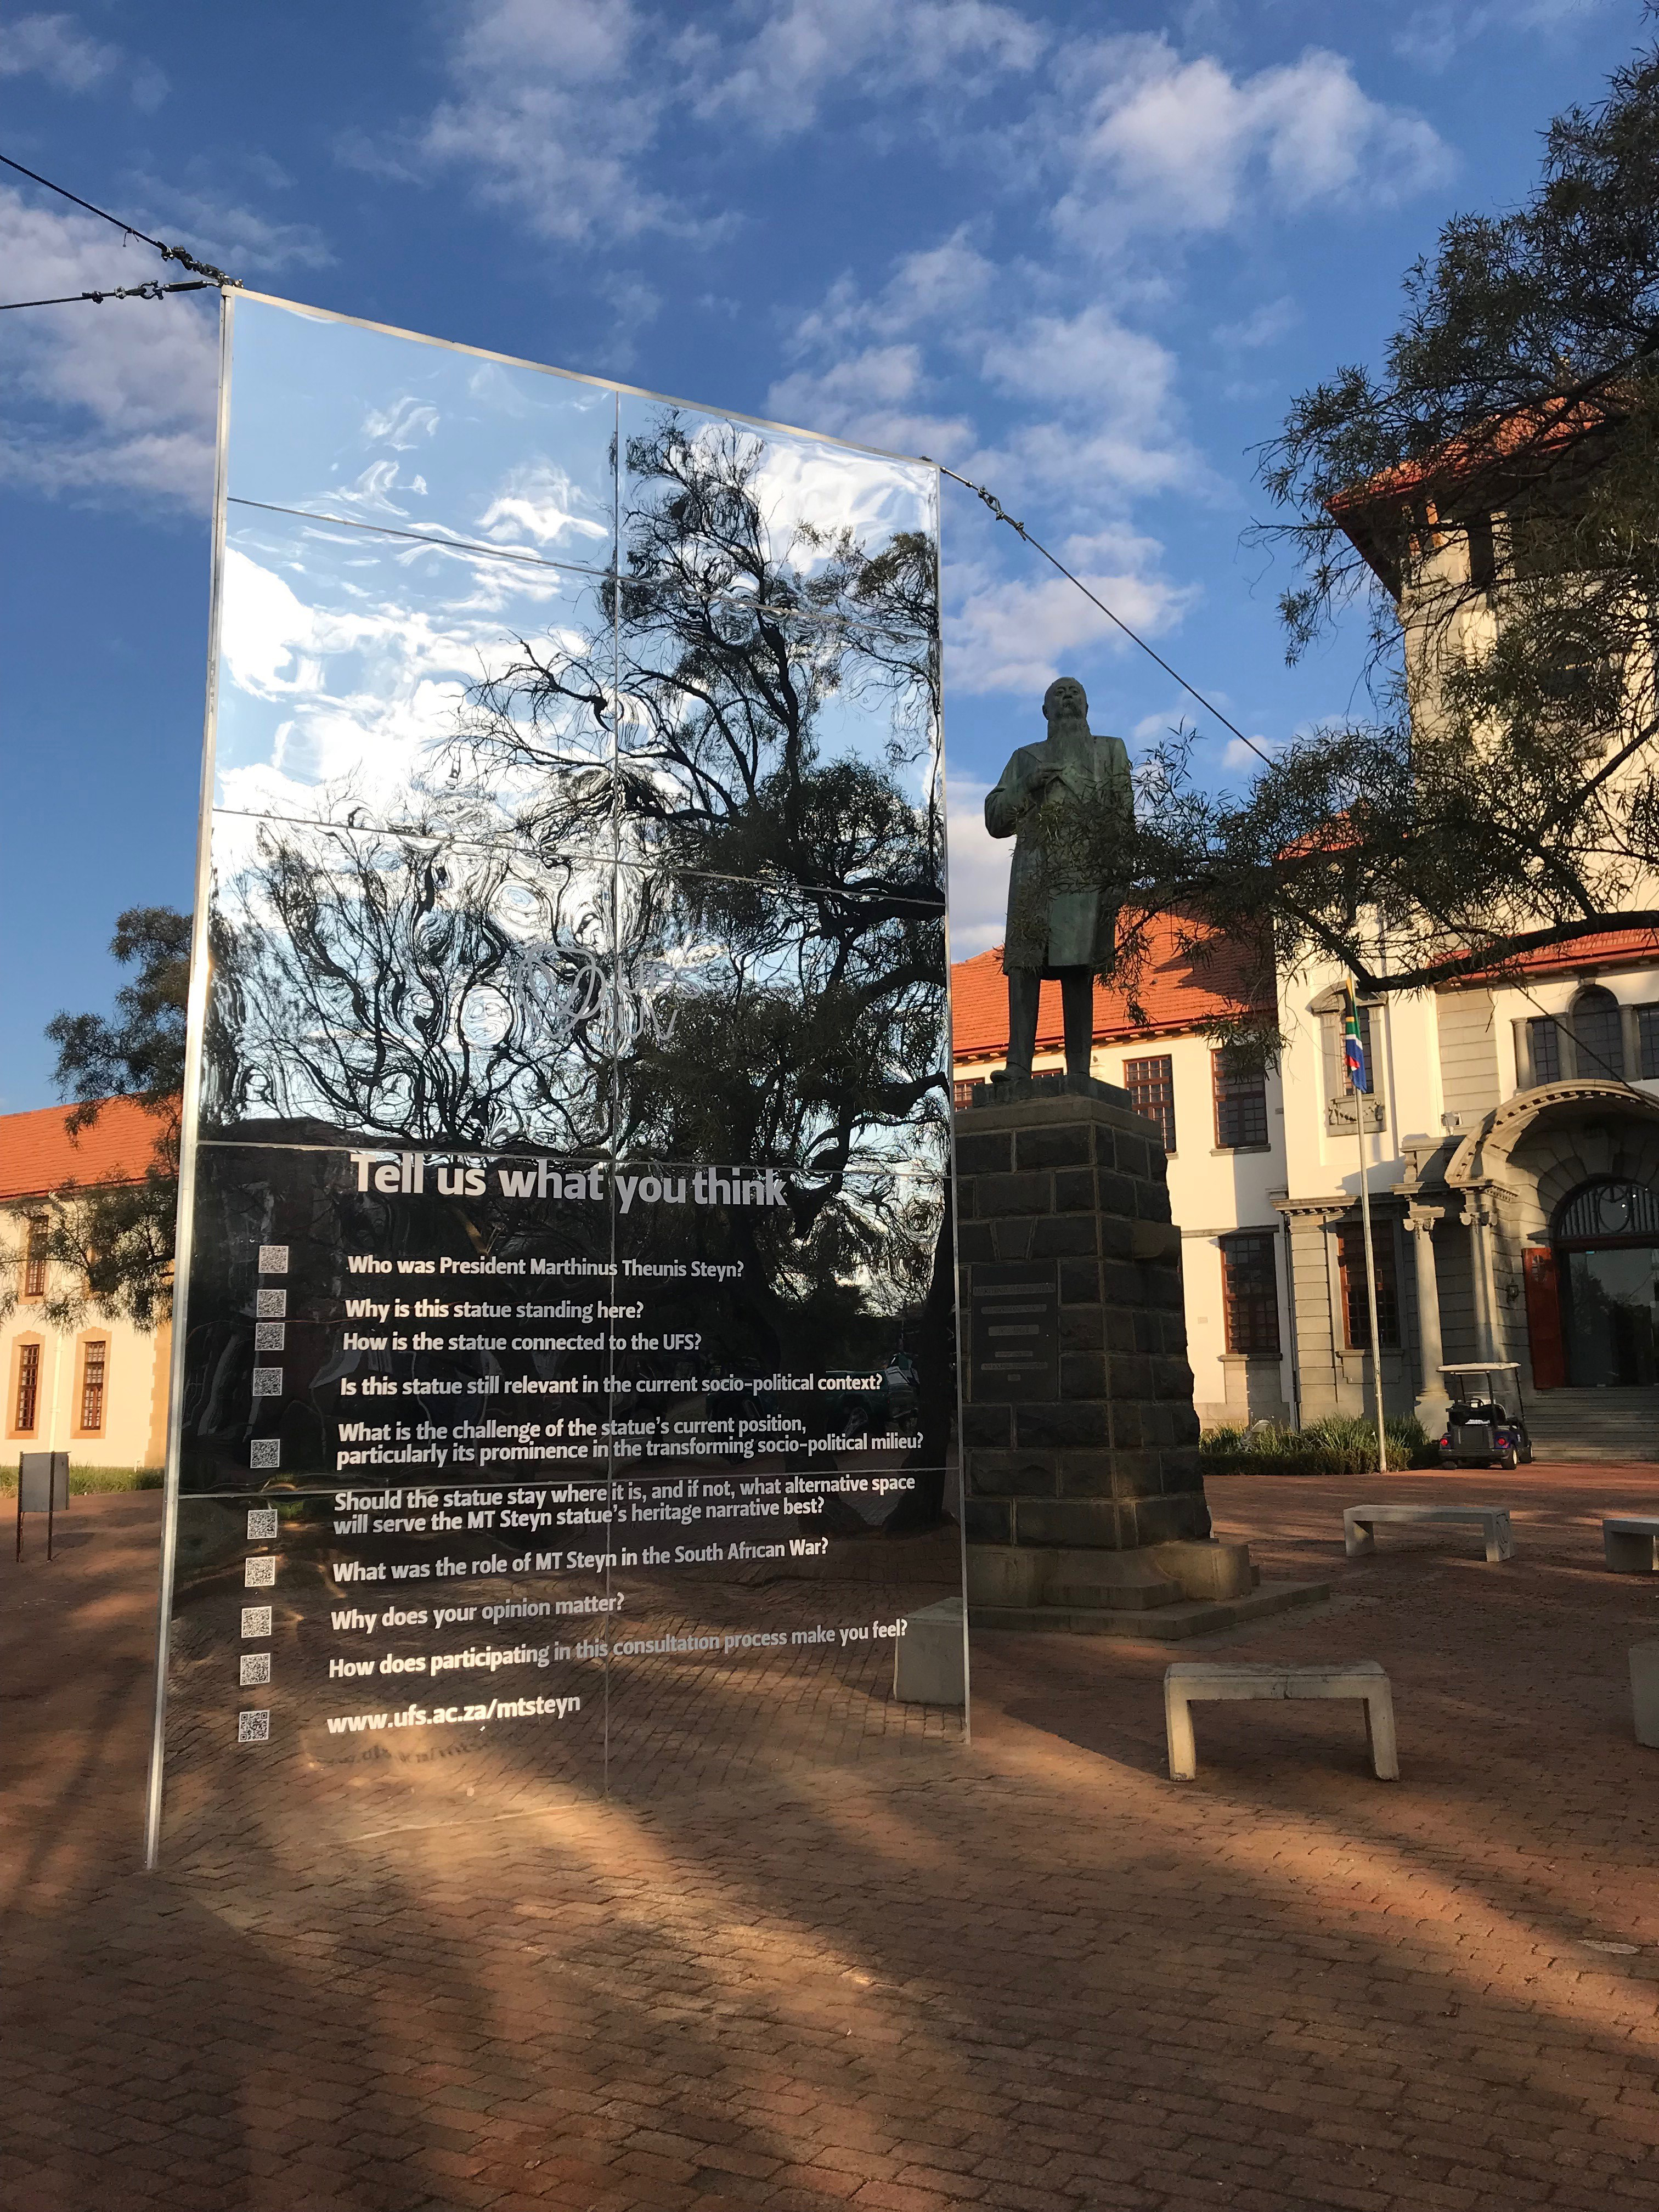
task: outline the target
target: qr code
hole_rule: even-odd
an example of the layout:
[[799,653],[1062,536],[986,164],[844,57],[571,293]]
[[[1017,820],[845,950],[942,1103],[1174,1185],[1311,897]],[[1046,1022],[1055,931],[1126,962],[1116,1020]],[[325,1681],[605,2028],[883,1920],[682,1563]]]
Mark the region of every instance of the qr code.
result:
[[281,1318],[286,1316],[288,1292],[283,1289],[262,1289],[256,1291],[256,1313],[259,1318]]
[[237,1743],[264,1742],[269,1741],[270,1717],[270,1710],[240,1711],[237,1717]]
[[269,1684],[271,1679],[271,1652],[267,1650],[240,1655],[239,1681],[240,1686],[253,1686]]
[[250,1588],[273,1588],[276,1580],[277,1562],[274,1554],[247,1559],[245,1565],[245,1586]]
[[289,1265],[289,1249],[286,1244],[260,1245],[258,1255],[258,1272],[263,1274],[287,1274]]
[[270,1322],[255,1322],[255,1350],[283,1350],[285,1345],[285,1322],[281,1321]]
[[275,1539],[278,1533],[278,1517],[276,1507],[248,1509],[246,1515],[246,1535],[249,1541]]
[[252,1374],[252,1394],[255,1398],[281,1396],[283,1389],[283,1370],[279,1367],[264,1367],[255,1366]]
[[265,1638],[272,1635],[273,1607],[268,1605],[260,1607],[248,1607],[241,1609],[241,1636],[245,1638]]
[[256,1470],[279,1470],[281,1464],[281,1445],[280,1439],[252,1440],[250,1449],[250,1468]]

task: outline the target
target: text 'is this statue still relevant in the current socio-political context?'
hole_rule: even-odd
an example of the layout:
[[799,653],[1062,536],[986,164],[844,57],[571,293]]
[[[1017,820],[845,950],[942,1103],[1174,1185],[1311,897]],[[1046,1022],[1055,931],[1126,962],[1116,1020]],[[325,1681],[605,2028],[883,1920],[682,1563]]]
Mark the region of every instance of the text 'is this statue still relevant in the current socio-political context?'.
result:
[[173,1852],[257,1829],[294,1777],[322,1769],[342,1832],[530,1806],[549,1788],[631,1790],[793,1762],[927,1755],[965,1726],[939,679],[936,471],[912,462],[245,294],[226,296],[211,700],[182,1188],[168,1560],[150,1846]]

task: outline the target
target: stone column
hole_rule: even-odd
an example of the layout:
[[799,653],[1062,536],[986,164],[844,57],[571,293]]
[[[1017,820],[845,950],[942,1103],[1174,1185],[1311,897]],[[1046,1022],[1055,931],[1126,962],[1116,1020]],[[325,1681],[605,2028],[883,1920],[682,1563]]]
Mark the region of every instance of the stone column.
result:
[[1472,1268],[1478,1359],[1490,1363],[1499,1358],[1496,1336],[1496,1299],[1490,1237],[1492,1223],[1492,1203],[1485,1192],[1469,1191],[1463,1197],[1463,1212],[1471,1237]]
[[1438,1297],[1437,1276],[1431,1232],[1443,1209],[1413,1203],[1408,1206],[1405,1223],[1413,1237],[1419,1341],[1420,1381],[1415,1411],[1419,1423],[1431,1436],[1439,1433],[1443,1421],[1446,1400],[1441,1366],[1443,1356]]

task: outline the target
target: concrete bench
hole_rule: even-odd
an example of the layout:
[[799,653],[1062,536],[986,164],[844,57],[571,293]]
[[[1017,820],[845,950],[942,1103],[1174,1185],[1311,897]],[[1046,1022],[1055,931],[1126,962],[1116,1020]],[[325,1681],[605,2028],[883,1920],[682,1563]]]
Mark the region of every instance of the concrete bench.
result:
[[964,1621],[961,1599],[950,1596],[908,1615],[895,1650],[894,1698],[899,1702],[963,1707],[967,1704]]
[[1514,1556],[1510,1507],[1504,1505],[1378,1504],[1356,1505],[1345,1509],[1343,1516],[1346,1549],[1350,1557],[1372,1553],[1376,1550],[1375,1528],[1378,1524],[1479,1525],[1484,1532],[1486,1559],[1490,1564],[1505,1561]]
[[1606,1566],[1612,1571],[1628,1573],[1650,1573],[1659,1567],[1659,1517],[1626,1516],[1604,1518],[1602,1523]]
[[1366,1660],[1326,1667],[1191,1662],[1169,1666],[1164,1680],[1170,1778],[1179,1781],[1196,1778],[1196,1756],[1191,1705],[1196,1700],[1311,1699],[1358,1698],[1364,1704],[1367,1740],[1375,1774],[1382,1780],[1400,1778],[1390,1682],[1380,1662]]

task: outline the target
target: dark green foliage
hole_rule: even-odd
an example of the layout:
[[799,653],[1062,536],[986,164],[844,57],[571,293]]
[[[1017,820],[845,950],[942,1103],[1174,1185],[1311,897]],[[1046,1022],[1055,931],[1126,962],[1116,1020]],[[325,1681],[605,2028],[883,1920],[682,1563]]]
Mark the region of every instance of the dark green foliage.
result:
[[118,916],[110,949],[116,960],[136,973],[116,995],[114,1016],[59,1013],[47,1027],[46,1036],[59,1048],[54,1078],[61,1095],[76,1102],[66,1122],[72,1134],[95,1123],[104,1102],[115,1097],[136,1100],[156,1115],[159,1135],[155,1157],[140,1183],[118,1187],[66,1185],[47,1218],[46,1257],[76,1287],[49,1297],[45,1310],[54,1327],[73,1326],[88,1302],[105,1318],[125,1318],[148,1331],[170,1316],[191,939],[191,919],[165,906],[131,908]]
[[[1200,1447],[1205,1475],[1224,1474],[1357,1474],[1377,1469],[1376,1421],[1360,1417],[1334,1415],[1310,1423],[1298,1431],[1265,1422],[1250,1428],[1224,1425],[1206,1431]],[[1437,1443],[1426,1434],[1414,1417],[1390,1419],[1385,1424],[1389,1468],[1431,1468],[1439,1464]]]
[[[1179,739],[1152,766],[1161,803],[1143,810],[1140,880],[1227,930],[1267,916],[1283,961],[1317,952],[1344,963],[1372,990],[1410,988],[1618,926],[1659,924],[1650,873],[1659,866],[1659,702],[1654,649],[1659,578],[1659,50],[1617,71],[1601,107],[1568,112],[1550,126],[1539,184],[1525,205],[1501,216],[1459,216],[1406,279],[1406,309],[1380,371],[1350,364],[1297,399],[1261,460],[1261,478],[1280,514],[1255,534],[1295,556],[1301,574],[1281,602],[1292,660],[1356,599],[1370,605],[1375,715],[1313,732],[1266,769],[1242,805],[1197,793]],[[1376,948],[1378,922],[1393,941],[1386,975]]]

